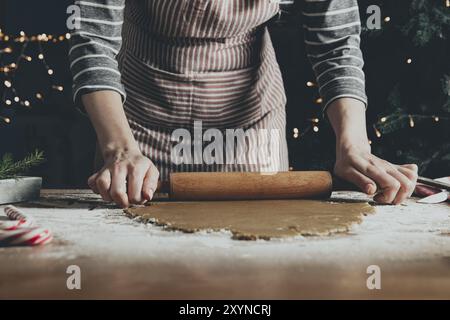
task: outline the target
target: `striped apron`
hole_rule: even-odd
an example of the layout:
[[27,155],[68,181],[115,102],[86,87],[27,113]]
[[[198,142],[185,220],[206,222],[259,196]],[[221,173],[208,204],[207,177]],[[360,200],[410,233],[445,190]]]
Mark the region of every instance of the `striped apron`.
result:
[[[167,180],[170,172],[185,171],[288,171],[288,158],[285,131],[285,109],[286,99],[281,75],[266,24],[279,10],[278,0],[141,0],[127,2],[124,15],[123,42],[118,58],[121,72],[127,95],[124,107],[131,128],[143,154],[151,159],[159,169],[162,180]],[[223,161],[203,161],[202,152],[211,142],[202,135],[213,129],[222,134],[224,143],[230,143],[232,149],[226,147],[222,158],[215,156]],[[191,140],[187,142],[192,149],[192,162],[177,163],[173,158],[173,149],[180,141],[174,141],[173,134],[176,129],[182,129],[191,134]],[[242,129],[245,133],[245,145],[233,147],[228,138],[235,140],[229,131]],[[271,143],[269,148],[260,147],[263,141]],[[260,159],[270,158],[270,164]]]

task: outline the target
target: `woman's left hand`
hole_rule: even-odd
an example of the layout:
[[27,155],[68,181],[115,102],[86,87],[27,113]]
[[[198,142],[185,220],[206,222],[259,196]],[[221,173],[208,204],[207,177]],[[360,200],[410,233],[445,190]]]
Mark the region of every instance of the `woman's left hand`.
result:
[[370,195],[377,193],[374,198],[375,201],[388,204],[401,204],[404,200],[412,195],[417,181],[418,171],[417,165],[413,164],[397,165],[390,163],[371,154],[369,143],[365,145],[341,146],[337,146],[337,155],[334,171],[336,175],[358,186],[360,190]]
[[335,132],[336,136],[336,161],[334,170],[336,175],[358,186],[360,190],[370,195],[376,194],[374,200],[381,203],[391,204],[400,204],[413,193],[416,184],[418,168],[415,164],[396,165],[377,157],[371,153],[371,148],[367,136],[365,113],[365,106],[361,101],[351,98],[340,98],[331,103],[327,110],[327,114]]

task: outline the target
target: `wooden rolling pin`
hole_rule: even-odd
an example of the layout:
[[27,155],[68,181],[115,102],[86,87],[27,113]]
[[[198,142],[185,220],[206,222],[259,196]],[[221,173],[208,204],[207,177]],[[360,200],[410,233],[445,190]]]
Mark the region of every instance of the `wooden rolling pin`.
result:
[[158,192],[168,192],[171,200],[244,200],[273,199],[328,198],[333,190],[355,190],[354,186],[343,184],[340,180],[337,186],[336,181],[328,171],[292,171],[290,172],[281,172],[274,174],[268,174],[253,172],[228,172],[224,173],[218,172],[203,172],[197,173],[191,172],[170,174],[169,182],[160,185]]

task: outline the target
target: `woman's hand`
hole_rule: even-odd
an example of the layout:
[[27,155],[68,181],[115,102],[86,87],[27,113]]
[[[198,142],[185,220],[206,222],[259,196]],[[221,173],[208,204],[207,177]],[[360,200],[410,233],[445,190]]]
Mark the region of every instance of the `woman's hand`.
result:
[[97,137],[104,161],[104,167],[88,179],[88,183],[94,192],[99,193],[105,201],[112,201],[125,208],[132,204],[140,204],[151,200],[156,189],[159,176],[159,173],[154,164],[147,158],[143,156],[134,138],[124,112],[120,95],[114,91],[103,90],[83,95],[82,100],[86,110],[96,131]]
[[105,156],[105,163],[102,169],[91,176],[88,180],[88,184],[94,192],[100,194],[105,201],[113,201],[121,207],[126,208],[131,204],[141,204],[151,200],[156,189],[159,176],[159,172],[153,163],[147,158],[143,156],[139,150],[132,150],[128,151],[115,151]]
[[340,98],[331,103],[327,110],[327,114],[335,132],[336,136],[336,161],[334,170],[336,175],[358,186],[360,190],[370,195],[377,193],[374,198],[375,201],[388,204],[400,204],[408,197],[410,197],[416,185],[418,168],[415,164],[397,165],[392,164],[371,154],[371,149],[368,141],[365,122],[365,107],[363,103],[358,100],[350,98]]
[[359,189],[369,195],[376,194],[374,200],[381,203],[394,204],[401,204],[404,200],[412,195],[417,181],[417,167],[415,164],[397,165],[392,164],[371,154],[369,144],[361,146],[355,145],[349,146],[345,144],[337,146],[337,157],[334,170],[335,174],[359,187]]

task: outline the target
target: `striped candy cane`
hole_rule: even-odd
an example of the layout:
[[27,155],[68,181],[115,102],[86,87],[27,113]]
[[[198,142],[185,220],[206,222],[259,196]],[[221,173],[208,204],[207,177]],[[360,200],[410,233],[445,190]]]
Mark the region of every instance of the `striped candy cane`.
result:
[[44,228],[36,227],[29,228],[20,228],[15,230],[5,231],[0,231],[0,246],[28,246],[43,245],[49,243],[53,239],[52,235],[50,231]]
[[1,221],[0,219],[0,230],[15,230],[22,227],[32,227],[36,225],[34,219],[30,216],[25,214],[15,207],[11,205],[6,207],[5,208],[4,210],[7,216],[11,221]]
[[9,205],[5,207],[4,210],[6,214],[10,220],[34,220],[31,216],[24,213],[14,206],[13,205]]
[[0,246],[17,246],[21,245],[26,246],[43,245],[52,241],[53,237],[51,233],[48,229],[37,227],[34,219],[30,216],[25,214],[15,207],[13,206],[7,206],[4,210],[6,214],[11,221],[0,221]]
[[26,220],[19,220],[17,221],[0,221],[0,232],[1,230],[6,231],[15,230],[19,228],[27,227],[31,227],[35,226],[35,225],[34,221]]

